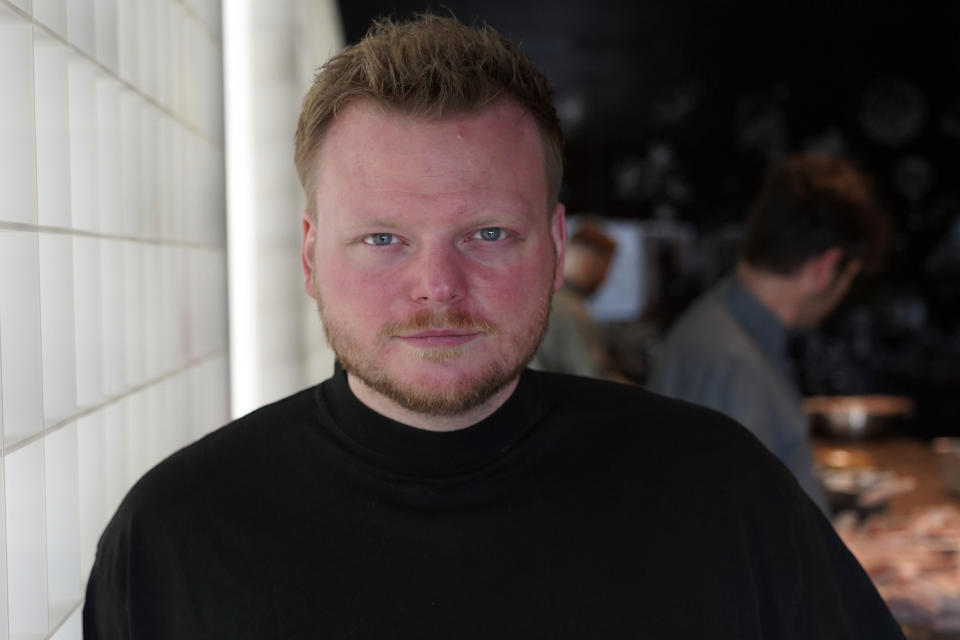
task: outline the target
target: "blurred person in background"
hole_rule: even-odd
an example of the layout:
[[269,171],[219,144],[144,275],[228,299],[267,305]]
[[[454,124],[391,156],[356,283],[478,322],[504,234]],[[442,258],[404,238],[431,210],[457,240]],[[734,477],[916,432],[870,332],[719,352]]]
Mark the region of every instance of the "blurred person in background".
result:
[[597,223],[587,220],[569,237],[563,267],[563,285],[553,298],[547,331],[530,366],[535,369],[599,378],[621,379],[595,325],[587,301],[606,280],[617,244]]
[[296,139],[296,164],[309,204],[301,216],[303,277],[338,363],[331,378],[238,419],[172,455],[148,472],[125,497],[98,544],[83,610],[84,639],[372,639],[501,640],[613,638],[903,638],[872,583],[829,524],[776,459],[741,426],[720,414],[631,386],[526,368],[545,330],[552,293],[561,285],[566,237],[564,207],[558,200],[563,171],[563,138],[549,85],[519,48],[487,28],[471,28],[447,17],[422,16],[409,23],[378,22],[365,38],[325,63],[304,102]]
[[829,506],[815,473],[808,423],[789,350],[790,332],[814,329],[837,307],[860,272],[878,265],[888,242],[889,224],[866,176],[848,162],[834,156],[794,155],[771,169],[748,213],[740,259],[734,271],[693,303],[671,328],[659,349],[648,384],[652,390],[715,409],[746,425],[793,473],[803,488],[825,512]]

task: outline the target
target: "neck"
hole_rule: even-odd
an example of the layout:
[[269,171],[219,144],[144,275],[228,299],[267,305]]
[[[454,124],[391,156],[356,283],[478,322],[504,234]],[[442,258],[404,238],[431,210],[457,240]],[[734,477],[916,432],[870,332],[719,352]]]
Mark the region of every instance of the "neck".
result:
[[796,275],[784,275],[757,268],[742,261],[736,267],[736,277],[743,286],[787,328],[796,328],[802,309],[803,299]]
[[453,415],[434,415],[420,413],[402,406],[378,392],[359,379],[347,372],[349,388],[359,400],[369,408],[386,417],[409,426],[430,431],[443,432],[460,430],[476,424],[492,414],[510,398],[518,383],[519,377],[514,379],[480,405]]

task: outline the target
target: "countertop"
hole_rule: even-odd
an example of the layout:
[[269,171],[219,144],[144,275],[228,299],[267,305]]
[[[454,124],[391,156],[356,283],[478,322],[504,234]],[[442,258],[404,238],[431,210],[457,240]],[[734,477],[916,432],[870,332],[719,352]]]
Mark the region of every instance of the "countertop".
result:
[[[839,459],[847,458],[856,466],[868,466],[877,471],[891,472],[897,476],[912,478],[915,484],[912,489],[891,497],[885,508],[877,514],[882,522],[908,522],[925,508],[949,505],[960,508],[960,498],[949,492],[942,478],[940,454],[936,452],[932,441],[902,436],[894,436],[881,439],[858,441],[845,441],[813,438],[814,452],[818,461],[838,458],[837,451],[841,452]],[[950,605],[956,595],[948,588],[944,593],[930,601],[921,597],[919,603],[927,607],[928,619],[922,621],[901,619],[896,611],[908,640],[960,640],[960,633]],[[848,537],[845,540],[862,563],[869,557],[857,555],[868,551],[869,545],[863,546]],[[892,597],[903,602],[903,591],[885,591],[884,583],[878,583],[878,588],[885,599]],[[945,571],[951,574],[957,570],[955,561]],[[947,620],[946,628],[937,623]],[[870,572],[868,559],[865,568]],[[915,593],[924,593],[919,587]],[[903,549],[895,555],[903,555]]]
[[949,492],[945,486],[941,474],[940,461],[931,441],[903,436],[894,436],[879,439],[858,441],[830,440],[819,438],[813,440],[815,457],[821,461],[832,452],[839,450],[851,453],[854,459],[867,462],[877,471],[890,471],[899,476],[912,477],[916,483],[915,489],[891,497],[884,513],[891,516],[905,516],[922,507],[945,504],[960,506],[960,499]]

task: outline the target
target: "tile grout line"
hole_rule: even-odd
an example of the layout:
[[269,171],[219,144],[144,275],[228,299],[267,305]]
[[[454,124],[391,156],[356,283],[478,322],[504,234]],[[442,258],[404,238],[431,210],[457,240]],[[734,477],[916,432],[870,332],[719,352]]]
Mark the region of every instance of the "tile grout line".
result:
[[150,245],[219,251],[226,251],[227,247],[219,245],[209,245],[195,242],[163,239],[164,238],[147,238],[106,233],[61,227],[55,227],[25,223],[0,220],[0,230],[36,232],[104,240],[123,241],[132,242]]
[[48,640],[54,637],[56,634],[76,612],[84,603],[84,597],[81,596],[78,601],[73,604],[70,608],[60,619],[53,627],[48,630],[48,634],[44,637]]
[[93,406],[84,408],[73,415],[47,426],[37,433],[2,449],[2,454],[4,458],[10,454],[27,447],[38,441],[42,440],[58,430],[124,399],[173,377],[226,355],[226,350],[222,349],[190,361],[185,365],[129,389]]
[[186,14],[195,20],[202,28],[213,44],[216,44],[222,60],[222,37],[218,37],[210,25],[207,24],[193,9],[182,0],[174,0],[174,2],[182,7]]

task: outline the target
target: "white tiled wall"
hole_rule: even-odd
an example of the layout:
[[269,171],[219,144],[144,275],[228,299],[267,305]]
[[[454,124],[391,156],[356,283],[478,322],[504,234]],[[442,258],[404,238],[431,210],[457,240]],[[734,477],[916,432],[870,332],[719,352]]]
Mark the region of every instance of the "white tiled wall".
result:
[[0,640],[27,638],[79,639],[83,590],[99,534],[130,485],[163,456],[228,420],[228,389],[222,68],[219,0],[0,0]]
[[228,169],[230,222],[231,352],[234,415],[239,415],[329,377],[333,369],[333,355],[325,343],[314,303],[304,292],[300,260],[301,230],[300,216],[305,202],[293,167],[294,137],[300,106],[318,67],[343,47],[343,33],[336,0],[232,0],[224,5],[227,128],[231,151]]

